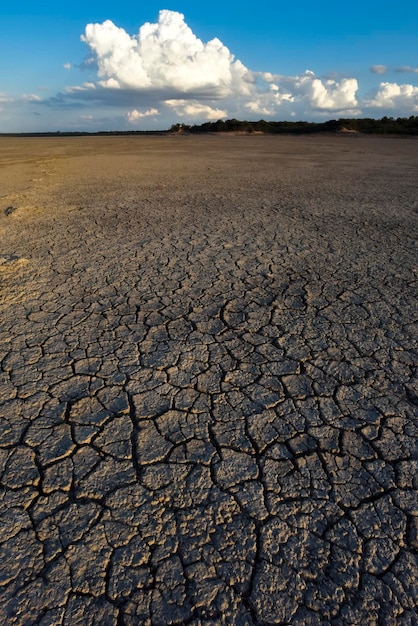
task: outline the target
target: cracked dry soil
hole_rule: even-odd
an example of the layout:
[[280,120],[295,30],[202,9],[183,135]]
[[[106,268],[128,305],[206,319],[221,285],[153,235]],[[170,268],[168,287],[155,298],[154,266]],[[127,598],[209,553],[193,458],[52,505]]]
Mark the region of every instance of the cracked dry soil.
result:
[[417,625],[417,572],[417,270],[418,142],[411,139],[324,137],[158,137],[0,138],[1,428],[0,621],[7,625],[271,625]]

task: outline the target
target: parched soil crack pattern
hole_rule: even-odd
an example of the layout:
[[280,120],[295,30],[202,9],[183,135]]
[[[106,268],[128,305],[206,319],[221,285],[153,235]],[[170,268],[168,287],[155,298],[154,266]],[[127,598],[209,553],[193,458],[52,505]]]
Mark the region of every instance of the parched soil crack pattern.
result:
[[417,216],[411,209],[418,185],[411,162],[391,169],[386,150],[401,154],[409,140],[317,139],[233,138],[153,139],[163,147],[143,157],[142,166],[128,181],[116,154],[113,158],[116,170],[93,182],[86,172],[78,186],[64,181],[54,187],[44,213],[16,210],[3,216],[0,323],[2,346],[0,379],[1,435],[0,621],[11,626],[94,625],[313,625],[416,624],[418,519],[417,484]]

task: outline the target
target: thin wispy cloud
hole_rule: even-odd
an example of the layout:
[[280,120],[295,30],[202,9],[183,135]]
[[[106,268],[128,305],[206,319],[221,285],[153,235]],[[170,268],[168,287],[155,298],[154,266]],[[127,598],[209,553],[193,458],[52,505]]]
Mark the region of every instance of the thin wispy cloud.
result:
[[23,101],[28,102],[39,102],[42,100],[40,96],[36,94],[23,94],[21,98]]
[[0,103],[4,104],[7,103],[13,102],[14,99],[8,95],[3,93],[0,93]]
[[400,67],[395,69],[395,72],[400,73],[411,73],[418,74],[418,67],[404,66]]

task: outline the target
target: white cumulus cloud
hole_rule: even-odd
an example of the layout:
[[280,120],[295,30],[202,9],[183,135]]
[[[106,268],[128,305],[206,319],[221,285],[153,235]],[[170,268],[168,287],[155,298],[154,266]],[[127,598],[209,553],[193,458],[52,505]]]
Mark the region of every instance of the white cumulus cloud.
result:
[[250,101],[245,104],[245,108],[252,113],[258,116],[262,116],[267,117],[271,116],[274,112],[274,108],[270,106],[264,104],[261,98],[259,99]]
[[[383,82],[366,98],[359,96],[359,86],[356,78],[335,73],[319,76],[309,69],[292,76],[270,71],[251,71],[216,37],[206,42],[201,40],[186,23],[183,15],[175,11],[161,10],[155,23],[145,22],[133,36],[109,20],[88,24],[82,37],[91,54],[82,66],[90,72],[89,81],[70,87],[45,104],[58,109],[64,106],[94,110],[96,121],[98,107],[106,106],[113,119],[122,119],[125,124],[142,124],[147,127],[167,127],[179,118],[197,123],[231,117],[242,119],[322,119],[326,116],[359,116],[375,108],[377,113],[390,115],[393,110],[409,115],[417,110],[417,86]],[[390,72],[386,65],[371,65],[369,71],[376,76]],[[406,66],[394,71],[416,73],[418,68]]]
[[382,82],[379,87],[374,97],[365,101],[364,106],[391,109],[396,109],[400,111],[411,110],[415,112],[418,111],[418,87],[410,84],[401,84],[386,82]]
[[130,123],[134,123],[146,117],[152,116],[159,115],[159,110],[155,108],[151,108],[147,110],[143,112],[142,112],[136,109],[134,109],[131,111],[127,113],[127,118]]
[[132,36],[109,20],[101,24],[88,24],[82,39],[89,47],[97,62],[100,87],[114,89],[131,89],[157,91],[170,89],[178,93],[203,94],[221,97],[233,93],[247,93],[251,82],[251,76],[246,67],[232,55],[217,37],[204,44],[185,23],[183,14],[173,11],[161,10],[157,23],[146,23],[141,26],[138,35]]
[[[171,114],[196,120],[214,120],[227,117],[266,117],[289,116],[293,114],[321,116],[329,112],[343,112],[347,114],[357,112],[357,80],[353,78],[333,79],[322,79],[310,71],[292,77],[270,72],[253,72],[242,64],[217,37],[205,42],[198,38],[186,23],[183,14],[174,11],[161,10],[156,23],[147,22],[139,28],[138,34],[132,36],[109,20],[102,23],[88,24],[82,39],[89,48],[97,70],[97,81],[67,88],[67,92],[71,97],[100,102],[113,106],[124,106],[130,111],[125,116],[131,123],[150,116],[142,114],[144,110],[159,109],[161,121]],[[138,101],[142,106],[137,108]]]
[[295,79],[295,89],[309,104],[314,109],[328,111],[341,111],[352,110],[356,108],[358,104],[356,93],[358,89],[358,83],[356,79],[352,78],[344,78],[339,82],[330,79],[326,80],[322,80],[316,77],[312,71],[307,70],[304,74]]
[[269,86],[269,91],[257,93],[254,98],[245,103],[245,108],[256,116],[269,117],[274,116],[280,106],[284,103],[291,103],[295,102],[295,96],[291,93],[287,91],[281,91],[279,86],[272,82]]
[[165,104],[173,109],[178,116],[185,117],[198,118],[202,120],[216,120],[227,117],[228,115],[227,111],[212,107],[194,100],[174,99],[170,100],[166,100]]

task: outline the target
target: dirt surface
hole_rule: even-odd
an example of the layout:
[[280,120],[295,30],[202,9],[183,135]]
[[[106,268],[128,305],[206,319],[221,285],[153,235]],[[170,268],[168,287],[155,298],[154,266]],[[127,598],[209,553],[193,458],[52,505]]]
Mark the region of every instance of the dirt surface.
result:
[[417,625],[417,361],[417,293],[418,141],[359,137],[170,136],[156,137],[0,138],[0,253],[1,427],[0,622],[9,625],[271,625]]

